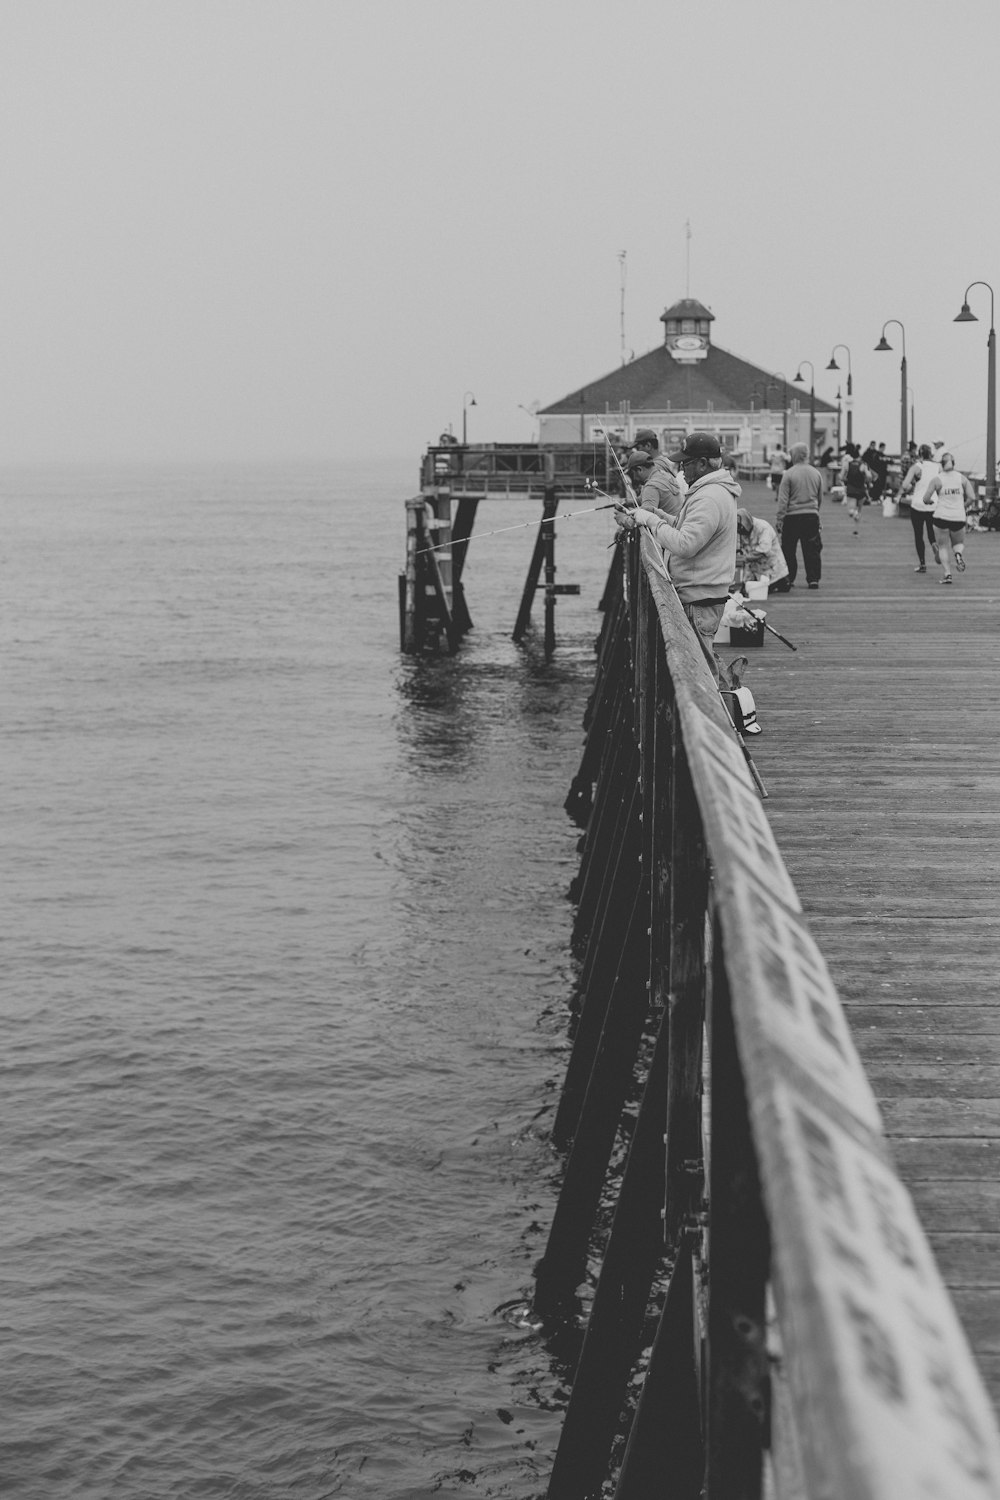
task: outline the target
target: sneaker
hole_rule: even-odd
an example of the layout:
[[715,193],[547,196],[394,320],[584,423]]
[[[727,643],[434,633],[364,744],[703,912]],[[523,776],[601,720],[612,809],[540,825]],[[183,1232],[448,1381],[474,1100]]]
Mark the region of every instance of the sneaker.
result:
[[819,588],[819,582],[809,582],[807,587],[811,590]]
[[951,573],[946,573],[941,580],[942,585],[951,585],[953,581]]
[[941,557],[939,548],[936,543],[932,543],[931,545],[935,563],[941,566]]
[[960,550],[955,550],[955,561],[958,571],[963,572],[966,570],[966,563],[964,553]]
[[914,570],[915,573],[926,573],[926,565],[921,562]]

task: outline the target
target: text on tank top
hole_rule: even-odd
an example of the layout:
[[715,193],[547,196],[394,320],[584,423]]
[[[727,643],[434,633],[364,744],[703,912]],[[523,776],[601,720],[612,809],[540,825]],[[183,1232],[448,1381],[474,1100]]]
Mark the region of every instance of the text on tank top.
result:
[[936,517],[956,521],[965,519],[964,488],[961,474],[955,471],[940,474],[940,488],[934,498],[934,512]]

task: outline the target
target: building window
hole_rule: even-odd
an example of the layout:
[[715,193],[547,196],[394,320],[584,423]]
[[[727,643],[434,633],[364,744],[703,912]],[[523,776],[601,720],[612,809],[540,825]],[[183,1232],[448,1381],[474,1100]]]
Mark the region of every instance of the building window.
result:
[[696,331],[696,327],[695,320],[691,319],[683,319],[681,322],[681,332],[685,334],[694,334]]

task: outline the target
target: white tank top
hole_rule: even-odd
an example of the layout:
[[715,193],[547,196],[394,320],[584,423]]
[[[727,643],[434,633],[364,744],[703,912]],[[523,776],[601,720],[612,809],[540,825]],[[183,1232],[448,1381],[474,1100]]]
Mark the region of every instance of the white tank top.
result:
[[910,503],[912,509],[919,511],[929,511],[933,508],[924,502],[924,494],[930,482],[941,472],[939,464],[932,460],[920,459],[921,476],[915,481]]
[[940,478],[940,487],[934,497],[934,516],[943,520],[964,521],[966,517],[964,501],[964,486],[961,474],[956,469],[949,472],[942,471]]

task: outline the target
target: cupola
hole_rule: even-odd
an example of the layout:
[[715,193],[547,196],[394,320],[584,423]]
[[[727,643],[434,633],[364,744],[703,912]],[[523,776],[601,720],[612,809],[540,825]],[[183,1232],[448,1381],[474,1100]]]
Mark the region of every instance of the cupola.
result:
[[710,341],[710,325],[714,317],[710,310],[695,299],[684,298],[665,310],[660,319],[665,324],[665,345],[676,363],[696,363],[707,358]]

